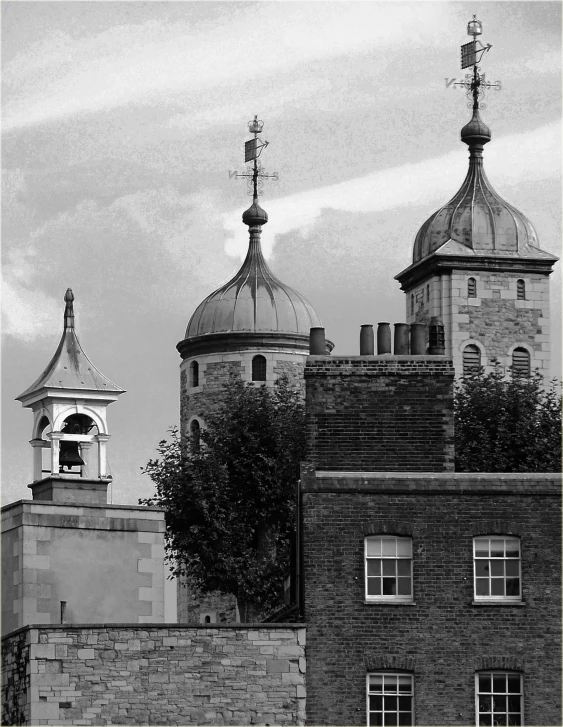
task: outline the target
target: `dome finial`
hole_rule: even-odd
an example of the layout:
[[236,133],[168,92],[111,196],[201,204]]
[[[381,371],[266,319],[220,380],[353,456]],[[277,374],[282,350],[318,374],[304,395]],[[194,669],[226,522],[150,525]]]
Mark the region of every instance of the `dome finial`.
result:
[[244,223],[250,226],[259,226],[265,224],[268,220],[267,213],[262,209],[258,203],[258,195],[262,188],[262,180],[265,178],[279,179],[277,172],[273,174],[267,174],[258,160],[262,150],[268,146],[269,142],[261,140],[258,136],[261,132],[263,128],[264,122],[255,115],[254,119],[248,122],[248,129],[255,137],[245,143],[245,162],[253,162],[253,165],[248,167],[246,173],[235,175],[238,177],[247,177],[249,184],[249,192],[253,197],[253,202],[250,208],[243,213],[242,219]]
[[64,325],[65,329],[74,329],[74,317],[73,302],[75,297],[71,288],[67,288],[64,298],[65,304],[64,321]]

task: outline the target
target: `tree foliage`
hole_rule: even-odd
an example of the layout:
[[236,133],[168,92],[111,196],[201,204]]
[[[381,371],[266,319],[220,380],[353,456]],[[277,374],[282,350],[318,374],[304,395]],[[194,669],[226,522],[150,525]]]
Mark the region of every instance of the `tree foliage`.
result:
[[456,471],[465,472],[561,472],[561,395],[554,380],[547,389],[541,374],[537,371],[529,377],[513,373],[506,375],[498,362],[493,362],[493,369],[489,374],[483,371],[463,378],[456,386],[455,403],[455,429]]
[[201,447],[182,439],[176,429],[170,430],[172,440],[159,442],[157,459],[150,461],[144,469],[156,486],[156,496],[139,501],[143,504],[165,508],[167,556],[176,575],[186,575],[190,585],[203,593],[217,591],[236,595],[240,611],[248,616],[248,606],[252,603],[252,613],[265,612],[283,601],[283,579],[289,568],[291,539],[295,529],[295,488],[299,475],[299,462],[304,459],[305,427],[304,405],[300,393],[292,389],[286,379],[280,379],[273,389],[246,385],[237,377],[232,377],[225,387],[223,404],[217,412],[207,418],[201,433]]

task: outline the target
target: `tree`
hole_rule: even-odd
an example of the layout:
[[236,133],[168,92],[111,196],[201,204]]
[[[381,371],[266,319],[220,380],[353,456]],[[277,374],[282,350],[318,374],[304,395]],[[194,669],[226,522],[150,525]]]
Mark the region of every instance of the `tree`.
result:
[[305,416],[301,393],[291,388],[286,379],[280,379],[273,389],[246,385],[236,376],[225,386],[223,406],[207,419],[199,448],[181,438],[176,429],[171,429],[171,441],[160,441],[157,459],[149,461],[144,470],[156,485],[156,496],[141,500],[141,504],[163,507],[166,511],[166,540],[167,554],[175,575],[186,575],[189,585],[203,593],[218,592],[235,595],[243,622],[269,610],[283,601],[283,580],[289,569],[291,541],[295,528],[295,488],[299,475],[299,463],[304,457],[305,435]]
[[465,377],[456,385],[455,400],[455,469],[461,472],[561,472],[561,396],[554,380],[546,389],[542,375],[537,371],[529,377],[512,372],[507,377],[498,362],[493,360],[493,370],[486,374],[481,369],[478,373]]

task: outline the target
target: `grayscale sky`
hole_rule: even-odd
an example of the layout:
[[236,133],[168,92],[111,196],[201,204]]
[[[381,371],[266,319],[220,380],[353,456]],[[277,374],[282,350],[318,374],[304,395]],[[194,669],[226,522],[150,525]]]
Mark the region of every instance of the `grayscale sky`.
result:
[[[404,299],[393,276],[410,264],[414,236],[427,217],[455,193],[465,177],[468,153],[458,134],[470,117],[464,91],[446,86],[446,79],[460,78],[460,45],[468,41],[465,26],[475,11],[484,26],[483,41],[494,45],[481,63],[489,81],[501,80],[503,89],[486,93],[484,117],[494,137],[485,150],[485,169],[494,188],[534,222],[543,249],[559,255],[561,235],[561,4],[552,2],[53,2],[2,2],[3,461],[3,502],[30,498],[32,415],[13,399],[38,377],[57,347],[62,328],[65,289],[74,289],[77,332],[87,354],[103,373],[128,391],[109,410],[109,455],[115,503],[132,503],[152,493],[151,482],[139,472],[179,414],[179,356],[175,348],[197,303],[234,274],[246,250],[247,230],[239,218],[250,202],[244,181],[229,178],[229,170],[242,170],[246,123],[256,114],[265,121],[263,137],[271,143],[262,158],[268,171],[279,171],[279,182],[265,182],[262,203],[271,218],[263,233],[265,252],[275,275],[311,300],[339,354],[358,354],[360,324],[405,320]],[[552,277],[554,375],[560,371],[560,267]]]

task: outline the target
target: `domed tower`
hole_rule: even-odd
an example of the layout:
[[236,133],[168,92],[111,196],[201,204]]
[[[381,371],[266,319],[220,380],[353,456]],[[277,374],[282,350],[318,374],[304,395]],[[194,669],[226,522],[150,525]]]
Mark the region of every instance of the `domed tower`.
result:
[[[252,184],[253,203],[242,215],[242,220],[249,228],[249,248],[243,264],[234,277],[207,297],[196,309],[189,321],[184,339],[176,345],[182,359],[180,370],[180,417],[182,434],[197,438],[208,414],[219,407],[223,398],[223,388],[231,374],[237,374],[244,381],[258,385],[273,386],[278,377],[286,375],[294,386],[304,389],[303,369],[309,352],[309,329],[322,325],[311,304],[299,293],[279,280],[268,267],[261,248],[262,227],[268,222],[268,215],[258,203],[258,182],[263,174],[257,160],[267,142],[262,142],[258,136],[264,124],[256,118],[249,123],[249,131],[255,135],[246,145],[246,161],[254,161],[248,173]],[[234,620],[234,601],[219,597],[202,598],[193,593],[186,598],[186,588],[178,588],[178,617],[180,621]],[[333,344],[327,341],[327,354],[332,350]]]
[[483,163],[483,146],[491,141],[491,131],[480,117],[479,98],[488,84],[479,72],[477,55],[488,50],[491,46],[478,48],[476,37],[482,33],[481,24],[474,17],[467,28],[474,41],[462,47],[462,69],[473,64],[473,74],[465,84],[473,100],[473,118],[461,129],[461,141],[469,146],[469,169],[461,187],[451,200],[437,211],[423,224],[415,238],[412,264],[396,276],[407,297],[407,323],[428,323],[432,316],[442,317],[445,327],[446,353],[452,357],[457,374],[469,373],[481,366],[488,367],[494,357],[507,368],[513,366],[525,375],[537,367],[548,376],[550,359],[549,332],[549,275],[558,258],[540,249],[537,235],[531,222],[493,189],[485,174]]

